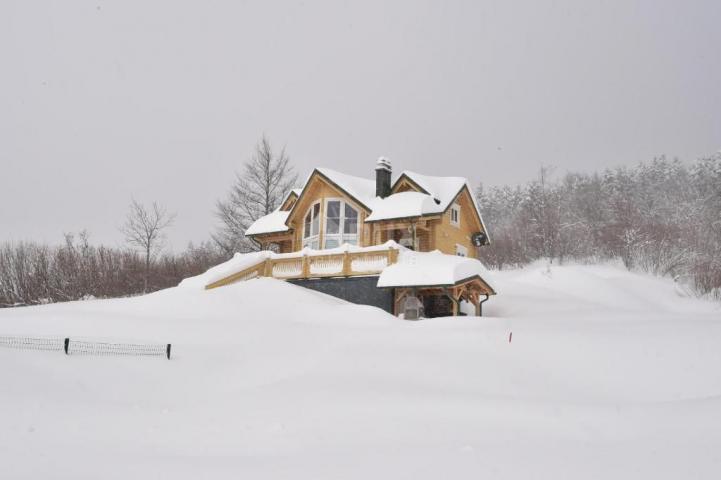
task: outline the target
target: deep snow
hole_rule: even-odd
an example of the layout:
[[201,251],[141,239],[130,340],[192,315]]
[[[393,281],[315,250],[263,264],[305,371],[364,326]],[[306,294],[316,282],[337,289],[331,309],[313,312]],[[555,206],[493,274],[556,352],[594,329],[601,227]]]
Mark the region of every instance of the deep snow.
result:
[[172,343],[174,359],[119,357],[69,357],[60,353],[0,349],[0,479],[36,478],[161,478],[176,479],[229,478],[428,479],[451,478],[551,479],[636,478],[719,478],[721,471],[721,315],[718,304],[680,297],[671,281],[630,273],[613,266],[535,267],[493,274],[498,294],[483,307],[487,317],[446,318],[407,323],[371,307],[352,305],[281,281],[263,278],[208,291],[197,288],[176,288],[137,298],[92,301],[0,310],[0,334],[62,335]]

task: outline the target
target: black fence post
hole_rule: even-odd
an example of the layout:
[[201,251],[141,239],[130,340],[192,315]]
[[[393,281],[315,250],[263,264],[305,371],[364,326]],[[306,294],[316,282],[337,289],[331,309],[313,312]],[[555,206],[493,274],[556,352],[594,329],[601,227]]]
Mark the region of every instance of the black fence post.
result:
[[68,354],[70,340],[69,338],[65,338],[64,341],[64,351],[67,356]]
[[166,351],[167,358],[168,360],[170,359],[171,351],[171,344],[167,344]]

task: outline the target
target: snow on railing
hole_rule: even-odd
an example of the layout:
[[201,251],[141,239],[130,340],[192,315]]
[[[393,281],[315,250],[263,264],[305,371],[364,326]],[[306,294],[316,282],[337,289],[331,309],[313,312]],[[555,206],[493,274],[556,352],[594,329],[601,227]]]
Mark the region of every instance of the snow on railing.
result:
[[272,265],[272,276],[276,278],[290,278],[299,276],[302,274],[303,264],[302,259],[298,258],[299,259],[291,259],[283,261],[276,261]]
[[319,275],[342,274],[343,266],[343,255],[328,255],[330,256],[316,257],[311,257],[310,262],[310,271],[311,275]]
[[334,249],[322,250],[313,250],[306,248],[297,252],[279,254],[268,252],[265,257],[259,257],[256,263],[242,270],[221,277],[217,277],[206,284],[205,288],[210,289],[261,276],[283,279],[295,279],[340,276],[346,277],[351,276],[375,274],[381,273],[383,269],[397,261],[399,249],[404,248],[393,242],[387,242],[386,244],[367,247],[361,247],[346,245]]
[[353,271],[361,272],[376,271],[380,271],[389,265],[389,259],[388,255],[380,254],[372,254],[354,258],[351,263],[351,267]]

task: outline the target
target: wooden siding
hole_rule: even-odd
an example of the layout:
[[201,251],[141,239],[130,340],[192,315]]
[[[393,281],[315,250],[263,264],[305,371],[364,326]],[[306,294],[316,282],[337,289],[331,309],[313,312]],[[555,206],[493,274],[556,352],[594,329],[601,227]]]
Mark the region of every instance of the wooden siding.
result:
[[456,244],[463,245],[468,251],[468,257],[477,258],[477,249],[472,243],[471,238],[473,234],[483,230],[475,214],[475,208],[471,198],[468,189],[464,188],[456,199],[456,203],[460,206],[460,226],[455,226],[451,224],[451,207],[444,213],[438,226],[435,230],[435,248],[444,253],[456,255]]
[[323,245],[325,225],[325,199],[332,198],[341,198],[355,208],[359,213],[359,246],[369,246],[365,242],[366,238],[370,241],[370,232],[364,231],[370,227],[364,223],[367,215],[365,208],[353,200],[342,191],[324,180],[321,176],[314,175],[301,198],[298,200],[294,210],[289,220],[289,224],[294,230],[294,235],[293,239],[294,247],[294,251],[298,251],[302,249],[303,232],[303,221],[311,205],[319,201],[321,202],[321,208],[320,212],[321,220],[319,226],[320,230],[319,237],[319,248]]
[[[460,207],[460,223],[458,227],[451,224],[451,208],[441,215],[429,217],[366,224],[365,219],[369,212],[341,190],[327,181],[321,176],[316,174],[312,177],[301,198],[288,201],[285,207],[294,209],[288,223],[292,231],[284,234],[257,235],[257,240],[263,243],[278,243],[281,253],[285,253],[302,250],[303,221],[308,210],[315,202],[320,201],[319,248],[322,248],[324,241],[326,198],[341,198],[359,211],[359,227],[358,246],[379,245],[392,238],[391,228],[407,228],[413,221],[419,225],[417,232],[419,251],[431,251],[437,249],[444,253],[455,255],[457,243],[467,249],[468,257],[477,258],[477,249],[472,243],[472,235],[483,230],[468,188],[464,186],[455,201]],[[406,178],[402,178],[394,187],[393,192],[410,191],[417,191],[418,187]]]

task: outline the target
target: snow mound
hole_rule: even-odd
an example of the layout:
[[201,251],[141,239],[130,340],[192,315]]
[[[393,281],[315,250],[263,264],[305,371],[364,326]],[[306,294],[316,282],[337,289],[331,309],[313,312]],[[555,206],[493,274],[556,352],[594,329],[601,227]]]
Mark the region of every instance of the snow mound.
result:
[[0,406],[2,477],[10,479],[60,478],[295,479],[441,478],[526,480],[530,478],[639,479],[718,478],[721,441],[721,313],[718,304],[678,296],[672,281],[630,273],[615,266],[539,266],[492,273],[500,293],[484,305],[485,317],[440,318],[415,322],[402,321],[372,307],[354,305],[282,281],[262,278],[210,290],[178,287],[139,297],[0,309],[0,331],[3,335],[74,336],[103,339],[125,338],[173,344],[173,359],[126,357],[76,357],[57,352],[0,349]]

